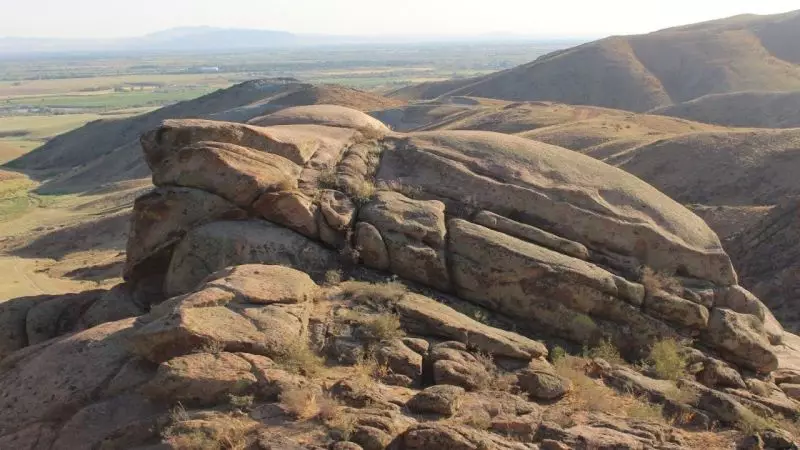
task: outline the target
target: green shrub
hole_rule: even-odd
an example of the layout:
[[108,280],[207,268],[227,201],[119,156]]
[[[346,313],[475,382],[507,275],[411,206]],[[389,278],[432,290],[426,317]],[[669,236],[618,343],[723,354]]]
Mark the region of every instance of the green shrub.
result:
[[686,358],[681,352],[681,347],[679,343],[673,339],[665,339],[655,343],[651,349],[649,356],[648,361],[656,375],[661,379],[672,380],[677,380],[683,377],[686,373],[686,368],[687,362]]

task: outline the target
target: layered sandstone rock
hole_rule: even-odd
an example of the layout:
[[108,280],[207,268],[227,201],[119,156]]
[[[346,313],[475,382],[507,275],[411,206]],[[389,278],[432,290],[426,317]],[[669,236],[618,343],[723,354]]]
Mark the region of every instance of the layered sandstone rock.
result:
[[[128,282],[111,291],[59,301],[35,297],[0,306],[0,319],[6,339],[0,345],[0,388],[9,395],[0,400],[0,442],[48,442],[40,448],[99,448],[104,441],[127,448],[159,441],[151,424],[165,421],[169,403],[182,402],[201,408],[216,408],[223,402],[258,404],[247,420],[233,421],[251,442],[293,442],[293,431],[273,427],[308,413],[303,409],[331,397],[346,405],[348,438],[365,448],[508,448],[583,443],[631,448],[679,448],[658,429],[597,414],[563,427],[545,421],[537,408],[525,408],[531,401],[554,402],[587,385],[575,386],[545,360],[549,349],[538,339],[556,337],[579,347],[610,341],[630,361],[646,359],[653,344],[668,338],[678,342],[687,362],[681,381],[664,380],[598,360],[587,370],[608,386],[636,394],[706,424],[716,420],[735,427],[750,411],[799,417],[796,336],[786,334],[760,300],[736,284],[737,277],[715,234],[695,215],[635,177],[568,150],[515,137],[482,132],[390,133],[363,114],[339,108],[300,108],[258,119],[259,126],[195,120],[170,121],[141,139],[157,188],[136,202],[125,275]],[[232,418],[204,411],[180,421],[185,430],[229,430]],[[312,375],[319,358],[296,349],[306,344],[345,368],[322,380]],[[472,426],[427,421],[428,415],[447,415]],[[459,418],[467,404],[486,409],[480,417]],[[396,279],[383,285],[354,281],[339,285],[343,275],[358,280]],[[75,435],[94,420],[104,423],[99,431]],[[698,395],[675,401],[674,390],[687,388]],[[123,414],[106,414],[122,402],[134,405]],[[364,371],[392,386],[364,381]]]

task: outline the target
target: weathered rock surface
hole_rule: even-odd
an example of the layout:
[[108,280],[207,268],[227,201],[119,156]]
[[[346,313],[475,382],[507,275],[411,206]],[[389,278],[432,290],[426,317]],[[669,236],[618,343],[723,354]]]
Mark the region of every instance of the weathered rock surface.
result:
[[370,203],[360,210],[358,219],[372,225],[378,230],[386,247],[389,261],[389,269],[400,276],[444,290],[449,290],[450,281],[445,256],[445,236],[446,232],[444,211],[445,207],[441,201],[428,201],[412,200],[400,193],[388,191],[380,191]]
[[157,401],[182,402],[189,404],[200,404],[213,405],[226,399],[227,394],[240,395],[246,392],[258,381],[252,371],[251,363],[242,358],[230,353],[211,354],[207,353],[196,353],[172,359],[161,364],[155,377],[146,385],[142,389],[148,396]]
[[176,247],[165,281],[165,291],[169,296],[188,292],[211,273],[229,266],[254,263],[286,265],[313,274],[320,274],[339,265],[335,253],[308,239],[290,230],[262,221],[246,221],[242,222],[215,222],[193,229]]
[[164,121],[160,127],[142,136],[141,142],[149,167],[154,170],[162,164],[164,160],[180,149],[199,142],[217,142],[246,147],[265,153],[275,154],[301,165],[305,163],[313,154],[314,146],[299,144],[262,128],[236,123],[189,119]]
[[300,173],[300,167],[289,160],[280,156],[261,152],[245,147],[214,142],[201,142],[180,149],[165,158],[153,172],[153,182],[158,186],[178,186],[198,189],[213,193],[243,208],[250,207],[257,198],[264,193],[293,189],[297,187],[297,179]]
[[179,241],[190,229],[212,221],[242,219],[246,218],[246,212],[221,197],[202,190],[176,187],[157,188],[157,189],[135,200],[131,227],[126,252],[126,261],[125,274],[130,277],[138,265],[159,252]]
[[319,229],[317,224],[319,207],[306,195],[298,191],[266,192],[253,204],[253,208],[267,220],[286,227],[312,239],[319,239]]
[[754,315],[742,314],[723,308],[715,308],[711,313],[707,338],[710,343],[723,351],[737,363],[754,370],[762,372],[770,372],[778,368],[778,358],[772,349],[761,322]]
[[411,411],[421,414],[430,413],[451,416],[455,414],[461,405],[462,397],[465,392],[464,388],[442,384],[430,387],[420,392],[411,399],[406,405]]
[[378,120],[360,111],[336,105],[310,105],[308,106],[300,106],[283,109],[265,116],[258,117],[250,120],[249,124],[261,126],[304,124],[312,124],[346,128],[355,129],[371,135],[383,135],[390,132],[389,128]]
[[512,136],[481,132],[451,131],[413,134],[399,143],[396,149],[384,152],[377,178],[419,187],[429,194],[446,199],[458,200],[466,197],[474,207],[506,216],[514,212],[549,226],[547,232],[593,247],[603,247],[637,258],[640,263],[661,271],[675,272],[679,267],[692,276],[724,285],[736,284],[736,275],[717,237],[701,219],[639,179],[589,157],[552,146]]
[[563,397],[571,390],[572,386],[571,381],[557,374],[552,366],[545,361],[535,360],[528,367],[521,370],[516,373],[520,388],[526,392],[533,398],[543,400],[551,400]]
[[567,240],[530,225],[523,224],[491,212],[487,211],[481,211],[474,219],[475,223],[500,232],[504,233],[579,259],[586,260],[590,257],[587,247],[579,243]]
[[485,325],[451,308],[426,297],[414,294],[404,295],[395,305],[404,327],[420,335],[435,337],[458,341],[474,347],[487,354],[527,360],[548,355],[544,344],[524,337],[518,334]]

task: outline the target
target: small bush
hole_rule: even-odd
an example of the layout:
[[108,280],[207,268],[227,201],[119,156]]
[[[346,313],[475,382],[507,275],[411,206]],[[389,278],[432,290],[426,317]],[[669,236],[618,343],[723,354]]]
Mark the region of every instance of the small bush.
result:
[[359,385],[365,386],[372,382],[375,379],[381,379],[388,375],[390,371],[388,367],[379,363],[373,354],[361,355],[353,368],[355,378],[359,381]]
[[228,396],[229,401],[229,405],[233,408],[243,410],[248,410],[252,407],[254,400],[254,395],[249,395],[241,396],[230,394]]
[[195,353],[207,353],[215,355],[219,355],[221,353],[225,351],[225,344],[219,341],[215,340],[210,340],[203,344],[202,346],[195,350]]
[[516,390],[517,378],[513,374],[502,371],[497,365],[491,355],[487,353],[480,352],[474,355],[477,360],[485,370],[485,374],[477,374],[477,379],[480,390],[491,390],[511,392]]
[[677,380],[683,377],[686,373],[687,360],[682,354],[680,344],[673,339],[665,339],[654,344],[649,354],[648,361],[654,372],[659,378],[669,380]]
[[559,346],[555,346],[549,354],[551,363],[555,363],[565,358],[567,355],[566,351],[561,347]]
[[317,180],[318,186],[322,189],[339,189],[338,177],[335,168],[326,168],[320,172]]
[[342,284],[342,295],[346,298],[350,298],[359,302],[368,304],[384,308],[390,306],[401,298],[408,292],[408,288],[403,284],[397,281],[390,281],[382,283],[371,283],[365,282],[351,281]]
[[619,351],[611,341],[607,339],[602,339],[599,344],[590,350],[587,355],[591,358],[600,358],[605,360],[611,364],[624,364],[625,360],[621,356]]
[[274,358],[277,363],[288,372],[299,374],[312,378],[316,377],[324,371],[324,360],[309,348],[308,343],[303,339],[299,339],[284,348],[282,353],[278,355]]
[[683,386],[679,387],[672,389],[665,392],[665,397],[670,400],[676,403],[694,405],[699,398],[699,394],[697,390],[689,386]]
[[626,403],[616,392],[601,383],[590,378],[585,372],[586,360],[581,358],[568,355],[553,364],[558,374],[570,380],[573,385],[573,391],[569,394],[577,410],[582,410],[602,412],[618,412],[624,410]]
[[360,206],[367,204],[371,200],[375,194],[376,188],[373,182],[365,179],[356,185],[347,188],[345,193],[348,194],[353,202]]
[[349,441],[352,437],[355,431],[357,424],[357,419],[355,415],[345,412],[341,412],[330,420],[326,422],[331,434],[335,439],[343,441]]
[[317,400],[317,395],[313,390],[303,387],[296,387],[283,390],[280,396],[280,403],[284,410],[297,419],[302,420],[308,419],[317,415],[320,410]]
[[328,395],[324,395],[318,399],[318,417],[325,423],[336,420],[337,416],[341,415],[342,406],[340,402]]
[[634,398],[631,403],[626,412],[628,417],[636,419],[657,422],[664,422],[663,410],[663,406],[654,404],[649,402],[645,399]]
[[404,337],[405,333],[402,329],[400,319],[397,315],[393,314],[384,313],[372,316],[363,323],[362,328],[370,338],[376,341],[389,341]]
[[225,416],[217,416],[200,424],[196,424],[189,420],[181,420],[173,422],[162,434],[166,442],[173,448],[184,450],[243,450],[248,444],[247,436],[258,424],[248,418],[227,415]]
[[589,316],[585,314],[576,314],[571,321],[570,326],[579,336],[578,337],[581,341],[587,342],[591,340],[593,335],[595,335],[598,331],[598,327],[595,321]]
[[769,420],[749,410],[745,410],[736,424],[736,427],[746,434],[751,435],[776,428]]
[[325,274],[325,284],[330,286],[333,285],[339,285],[342,281],[342,270],[328,270]]
[[571,401],[567,403],[573,411],[592,411],[626,415],[630,417],[645,420],[657,421],[663,423],[664,419],[661,407],[627,394],[623,395],[605,385],[600,381],[591,379],[584,370],[588,362],[586,359],[568,355],[557,360],[554,364],[557,373],[571,381],[574,389],[568,394]]
[[683,292],[683,288],[679,280],[668,274],[661,272],[657,272],[646,266],[641,271],[641,282],[645,287],[647,292],[656,292],[661,290],[679,295]]

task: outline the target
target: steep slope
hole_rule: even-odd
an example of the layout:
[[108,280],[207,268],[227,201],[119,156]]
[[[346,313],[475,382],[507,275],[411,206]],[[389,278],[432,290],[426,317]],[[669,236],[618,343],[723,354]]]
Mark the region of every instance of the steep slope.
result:
[[771,16],[742,16],[659,31],[644,35],[611,37],[544,56],[530,63],[509,70],[467,81],[460,80],[403,89],[392,94],[402,98],[428,99],[443,95],[464,95],[520,101],[527,100],[549,100],[566,103],[601,106],[641,112],[690,100],[706,95],[751,90],[800,90],[800,52],[795,44],[800,38],[800,11]]
[[675,117],[733,127],[793,128],[800,127],[800,91],[788,92],[749,92],[708,95],[686,102],[650,111],[650,113]]
[[658,141],[605,160],[610,163],[638,176],[682,203],[698,203],[710,205],[772,205],[786,197],[800,194],[800,186],[797,182],[797,173],[800,163],[800,129],[782,130],[751,130],[695,133]]
[[395,106],[401,103],[381,96],[339,86],[327,85],[316,86],[289,80],[253,80],[189,101],[179,103],[142,115],[124,119],[94,121],[78,129],[55,138],[39,148],[7,164],[9,168],[18,169],[47,180],[39,190],[44,193],[80,192],[103,184],[145,177],[148,172],[137,149],[139,136],[146,130],[156,126],[167,118],[204,117],[243,122],[272,111],[292,106],[326,103],[368,110]]
[[790,330],[800,330],[800,304],[796,301],[800,295],[800,214],[800,198],[794,197],[785,200],[771,210],[762,220],[729,238],[725,241],[725,246],[739,270],[743,282],[764,299],[770,308],[780,317],[783,324]]

